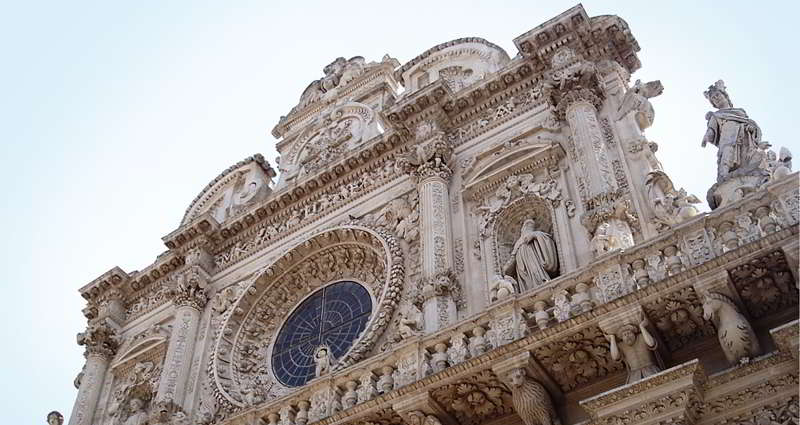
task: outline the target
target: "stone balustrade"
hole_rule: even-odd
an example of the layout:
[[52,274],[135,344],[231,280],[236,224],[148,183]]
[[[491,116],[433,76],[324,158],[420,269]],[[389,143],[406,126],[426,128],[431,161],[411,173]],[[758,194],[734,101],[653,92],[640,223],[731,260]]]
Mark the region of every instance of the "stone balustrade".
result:
[[[250,424],[254,418],[264,418],[268,424],[301,424],[312,423],[378,398],[391,399],[396,391],[437,374],[444,379],[462,363],[482,363],[492,357],[492,351],[529,336],[603,306],[603,311],[612,309],[604,305],[635,291],[644,289],[666,279],[681,280],[690,269],[696,274],[713,267],[708,263],[739,248],[758,245],[773,234],[780,233],[782,241],[797,233],[798,215],[798,174],[795,173],[737,202],[709,213],[702,214],[650,240],[639,243],[629,249],[615,251],[604,255],[585,267],[552,280],[546,286],[495,302],[482,312],[436,332],[408,340],[386,352],[339,371],[315,379],[297,392],[245,410],[228,419],[225,424]],[[596,320],[600,313],[586,316]],[[548,337],[556,332],[546,331]]]

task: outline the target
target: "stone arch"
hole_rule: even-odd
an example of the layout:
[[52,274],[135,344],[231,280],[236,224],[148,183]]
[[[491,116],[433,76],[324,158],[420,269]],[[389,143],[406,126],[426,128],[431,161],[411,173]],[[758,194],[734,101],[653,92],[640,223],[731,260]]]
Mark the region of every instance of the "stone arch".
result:
[[512,248],[520,233],[523,222],[530,217],[536,220],[537,229],[551,234],[556,242],[556,249],[558,257],[560,275],[564,262],[563,249],[555,216],[555,212],[551,201],[532,194],[526,194],[513,201],[498,213],[491,224],[490,237],[493,257],[491,263],[493,268],[488,276],[501,272],[505,263],[509,259]]
[[271,347],[283,323],[292,311],[310,294],[332,282],[345,279],[355,281],[367,288],[374,300],[372,312],[364,330],[345,354],[337,360],[334,370],[343,369],[363,359],[371,349],[390,321],[399,299],[405,275],[403,251],[395,237],[387,231],[355,225],[343,225],[314,235],[290,249],[281,257],[253,277],[234,304],[224,315],[211,357],[210,375],[218,403],[229,406],[246,406],[245,395],[263,400],[280,396],[293,390],[279,383],[273,374],[269,356]]

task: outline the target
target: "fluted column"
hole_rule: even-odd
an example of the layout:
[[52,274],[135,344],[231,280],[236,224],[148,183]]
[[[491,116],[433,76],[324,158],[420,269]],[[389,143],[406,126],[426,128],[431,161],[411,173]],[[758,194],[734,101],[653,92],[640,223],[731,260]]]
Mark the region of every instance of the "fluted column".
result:
[[109,323],[102,321],[98,321],[90,324],[85,332],[77,334],[78,344],[86,347],[85,352],[86,361],[77,396],[68,425],[92,425],[99,397],[102,392],[105,374],[110,362],[118,347],[118,342],[115,328]]
[[155,400],[160,403],[173,403],[184,409],[185,390],[191,370],[191,361],[194,351],[201,313],[208,300],[206,289],[209,277],[207,272],[198,264],[194,263],[187,254],[188,268],[178,278],[178,282],[173,294],[173,302],[176,307],[175,322],[168,346],[164,365]]

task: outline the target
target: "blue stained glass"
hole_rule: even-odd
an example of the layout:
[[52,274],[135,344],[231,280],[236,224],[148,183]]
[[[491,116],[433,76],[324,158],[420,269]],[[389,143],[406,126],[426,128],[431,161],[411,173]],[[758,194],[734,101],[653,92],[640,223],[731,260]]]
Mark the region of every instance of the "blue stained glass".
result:
[[342,281],[328,286],[311,295],[291,314],[279,332],[272,353],[272,364],[275,375],[282,384],[292,387],[301,386],[314,378],[315,368],[314,355],[319,345],[327,345],[335,359],[346,353],[366,326],[372,309],[372,301],[366,289],[356,282]]

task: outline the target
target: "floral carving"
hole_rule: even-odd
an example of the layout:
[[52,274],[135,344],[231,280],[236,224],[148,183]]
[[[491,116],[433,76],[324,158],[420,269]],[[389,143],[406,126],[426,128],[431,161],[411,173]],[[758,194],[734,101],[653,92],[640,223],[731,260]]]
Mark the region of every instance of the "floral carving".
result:
[[732,283],[741,297],[750,316],[754,318],[760,318],[798,303],[798,295],[794,280],[782,251],[776,250],[764,256],[752,260],[729,271]]
[[550,373],[562,388],[566,392],[613,373],[623,370],[624,366],[611,358],[608,342],[598,327],[591,327],[575,333],[558,341],[535,348],[533,354]]
[[475,374],[466,381],[448,385],[438,388],[432,392],[432,396],[463,425],[478,425],[491,418],[496,418],[504,416],[513,412],[511,400],[511,394],[491,371],[487,370]]
[[715,335],[715,331],[709,322],[702,320],[702,304],[693,288],[689,287],[684,287],[672,293],[660,296],[651,302],[643,305],[646,314],[659,330],[671,352],[687,345],[692,341]]

